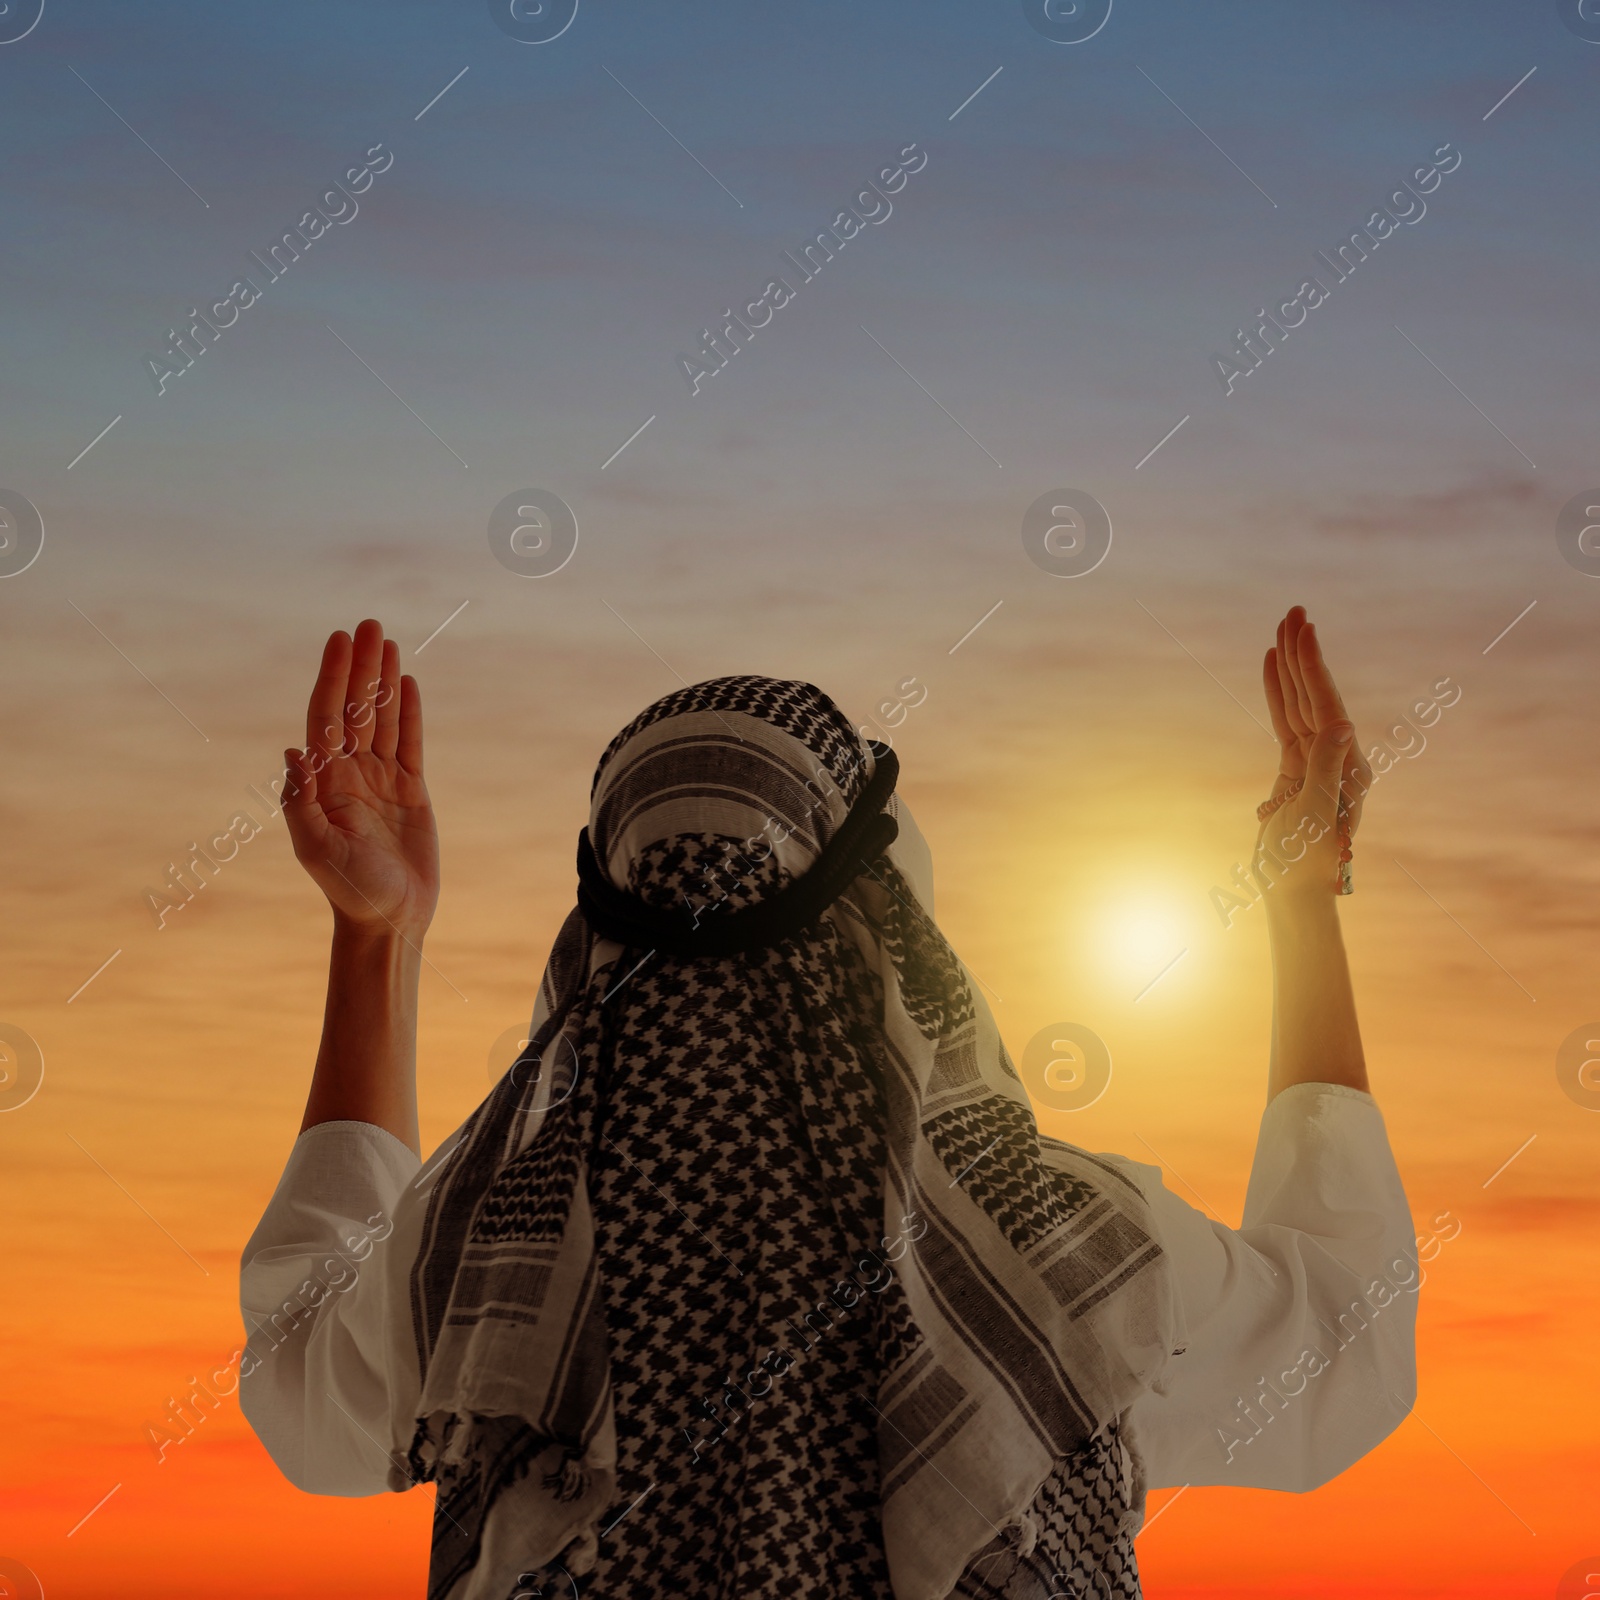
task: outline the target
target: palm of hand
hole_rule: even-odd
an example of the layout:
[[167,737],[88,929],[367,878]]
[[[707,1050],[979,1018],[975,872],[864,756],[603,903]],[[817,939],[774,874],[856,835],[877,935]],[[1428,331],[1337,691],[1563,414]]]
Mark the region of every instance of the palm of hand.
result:
[[345,757],[334,756],[318,777],[318,801],[328,825],[320,861],[303,861],[339,911],[359,919],[374,913],[399,926],[429,919],[438,894],[438,845],[431,804],[423,780],[400,767],[397,761],[364,751]]
[[288,768],[284,809],[297,857],[327,897],[337,917],[358,926],[419,935],[431,920],[439,890],[438,834],[422,770],[420,693],[413,677],[400,677],[398,646],[370,619],[359,626],[354,638],[340,631],[329,637],[308,708],[306,751],[285,751]]
[[[1350,842],[1359,821],[1363,798],[1370,783],[1370,768],[1358,752],[1345,708],[1323,657],[1314,627],[1307,622],[1304,609],[1296,606],[1279,623],[1276,646],[1267,652],[1264,664],[1264,687],[1280,749],[1279,771],[1272,790],[1274,800],[1307,782],[1319,738],[1332,736],[1343,727],[1350,740],[1332,772],[1326,771],[1309,787],[1327,792],[1312,793],[1304,789],[1294,803],[1307,844],[1300,847],[1321,865],[1350,858]],[[1282,828],[1284,813],[1268,812],[1280,821],[1263,820],[1261,838]]]
[[[1296,606],[1279,622],[1275,647],[1268,651],[1264,663],[1264,685],[1275,734],[1280,746],[1280,771],[1274,794],[1305,777],[1316,737],[1335,723],[1348,722],[1346,710],[1321,653],[1320,642],[1302,607]],[[1344,764],[1342,778],[1348,781],[1362,763],[1353,744]]]
[[1307,770],[1309,754],[1314,734],[1293,734],[1289,738],[1280,740],[1279,780],[1275,785],[1275,791],[1286,786],[1285,781],[1298,782],[1303,780]]

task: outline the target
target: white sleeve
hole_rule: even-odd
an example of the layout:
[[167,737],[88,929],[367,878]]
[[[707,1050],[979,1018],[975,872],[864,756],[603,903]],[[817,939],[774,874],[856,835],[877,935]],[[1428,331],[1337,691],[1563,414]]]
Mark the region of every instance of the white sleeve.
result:
[[1369,1094],[1338,1085],[1311,1083],[1288,1087],[1273,1098],[1263,1114],[1240,1230],[1211,1220],[1164,1187],[1158,1169],[1118,1158],[1144,1187],[1177,1283],[1181,1351],[1132,1408],[1126,1433],[1150,1488],[1226,1484],[1304,1492],[1327,1482],[1381,1442],[1404,1419],[1416,1396],[1415,1331],[1419,1268],[1412,1219],[1378,1106]]
[[387,1246],[398,1201],[421,1167],[417,1155],[387,1131],[361,1121],[332,1121],[309,1128],[298,1137],[273,1196],[242,1254],[240,1296],[248,1341],[241,1363],[240,1408],[273,1459],[291,1483],[310,1493],[352,1496],[387,1491],[392,1405],[410,1401],[391,1392],[395,1377],[387,1306],[394,1287],[404,1288],[409,1263],[396,1261]]

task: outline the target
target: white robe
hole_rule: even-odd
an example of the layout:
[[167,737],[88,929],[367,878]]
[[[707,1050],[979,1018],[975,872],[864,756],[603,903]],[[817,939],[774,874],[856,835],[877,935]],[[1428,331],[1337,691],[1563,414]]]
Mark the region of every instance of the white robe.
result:
[[[1306,1083],[1283,1090],[1264,1110],[1240,1229],[1210,1220],[1163,1184],[1158,1168],[1110,1155],[1146,1191],[1175,1282],[1182,1329],[1179,1350],[1124,1419],[1124,1434],[1145,1488],[1227,1484],[1305,1492],[1331,1479],[1389,1435],[1414,1403],[1416,1294],[1421,1281],[1412,1222],[1380,1111],[1370,1095],[1341,1086]],[[335,1120],[300,1134],[271,1200],[243,1253],[240,1300],[249,1337],[240,1386],[242,1411],[285,1476],[308,1492],[358,1497],[387,1490],[392,1452],[404,1453],[413,1435],[419,1388],[410,1321],[409,1278],[422,1211],[453,1134],[426,1164],[390,1134],[368,1123]]]

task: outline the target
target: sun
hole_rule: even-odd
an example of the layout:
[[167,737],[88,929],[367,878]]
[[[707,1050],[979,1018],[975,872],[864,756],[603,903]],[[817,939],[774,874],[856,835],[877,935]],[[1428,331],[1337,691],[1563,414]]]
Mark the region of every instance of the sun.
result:
[[1169,896],[1152,893],[1117,899],[1098,921],[1097,941],[1107,972],[1120,980],[1145,982],[1153,978],[1183,951],[1187,942],[1187,919]]

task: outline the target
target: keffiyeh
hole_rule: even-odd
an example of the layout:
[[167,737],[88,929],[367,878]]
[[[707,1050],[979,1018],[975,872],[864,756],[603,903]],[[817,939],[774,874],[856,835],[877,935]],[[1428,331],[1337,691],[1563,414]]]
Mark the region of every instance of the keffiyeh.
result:
[[[807,1058],[849,1058],[873,1084],[882,1102],[881,1245],[857,1262],[855,1278],[875,1295],[878,1472],[884,1550],[896,1600],[944,1600],[967,1582],[972,1558],[1034,1525],[1026,1513],[1069,1458],[1090,1456],[1163,1364],[1173,1342],[1171,1283],[1142,1194],[1113,1166],[1037,1132],[1028,1100],[984,1001],[932,920],[920,838],[899,796],[888,800],[901,836],[812,923],[768,949],[710,957],[676,957],[599,937],[576,908],[563,925],[543,975],[527,1047],[465,1127],[432,1192],[410,1285],[412,1327],[423,1383],[415,1437],[391,1484],[437,1483],[429,1600],[507,1600],[522,1572],[559,1560],[574,1575],[592,1569],[617,1484],[616,1434],[602,1277],[586,1175],[605,1126],[605,1082],[618,1063],[672,1080],[713,1057],[771,1074],[804,1076]],[[877,759],[831,700],[812,685],[741,676],[697,684],[654,703],[612,741],[595,771],[588,835],[612,883],[653,907],[708,919],[761,903],[806,873],[872,777]],[[1096,1551],[1127,1533],[1128,1494],[1079,1495],[1097,1509],[1076,1540]],[[826,1001],[864,975],[863,1018]]]

